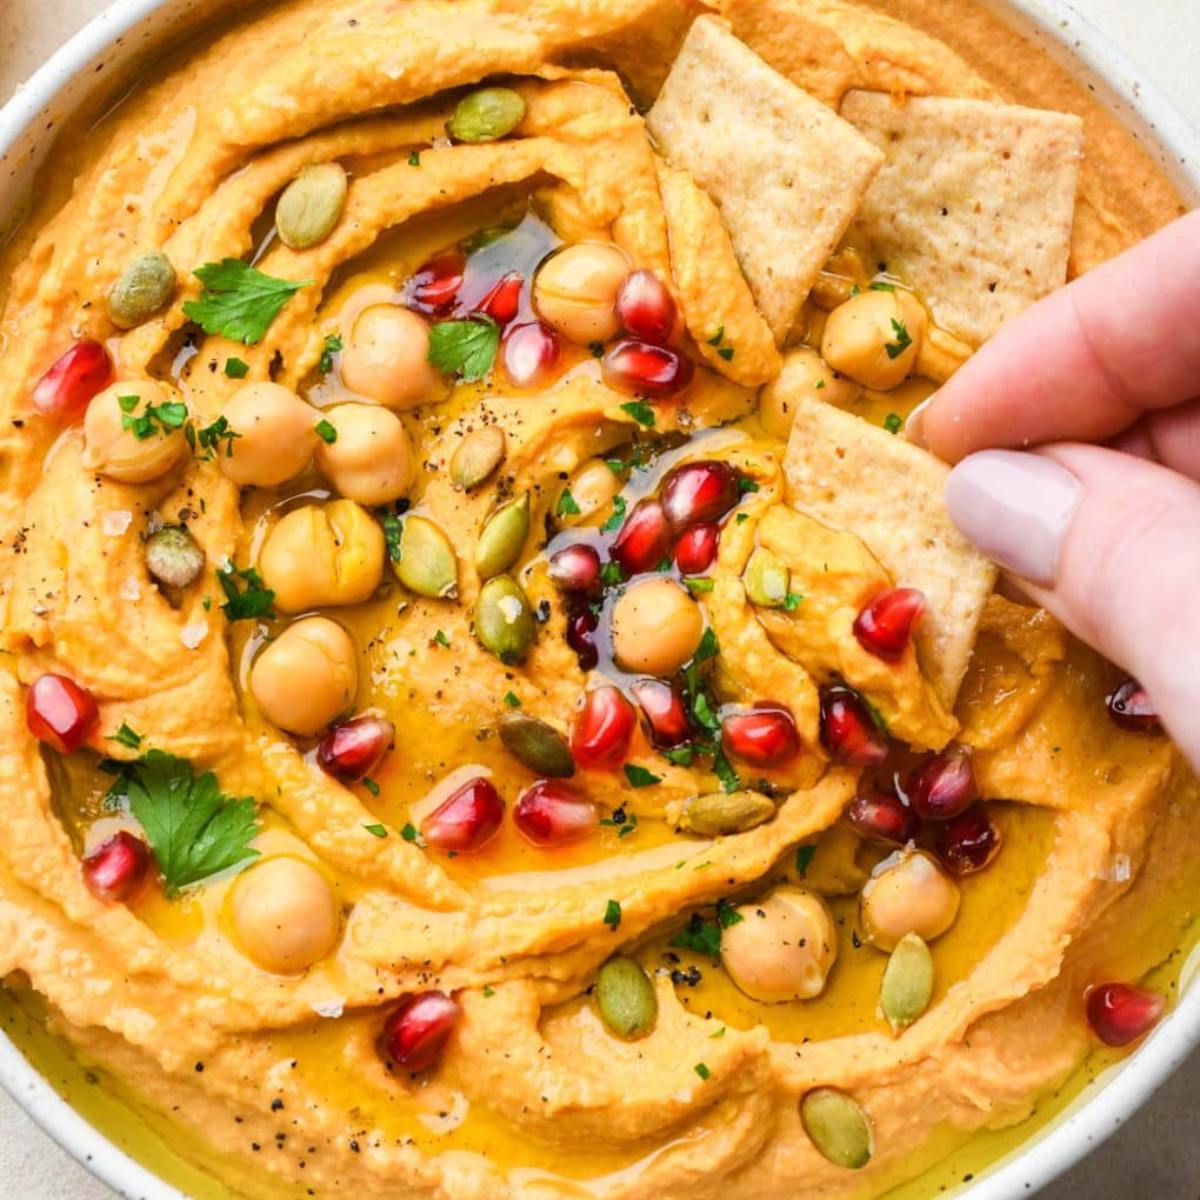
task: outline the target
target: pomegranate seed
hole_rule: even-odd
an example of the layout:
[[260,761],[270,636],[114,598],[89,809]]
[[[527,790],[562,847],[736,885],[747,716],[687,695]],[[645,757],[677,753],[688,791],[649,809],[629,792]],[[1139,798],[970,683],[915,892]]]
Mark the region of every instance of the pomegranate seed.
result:
[[480,302],[477,310],[489,316],[503,327],[512,321],[518,314],[524,279],[520,272],[509,272],[500,279]]
[[675,529],[685,529],[699,522],[711,522],[721,519],[737,502],[739,497],[738,478],[733,469],[723,462],[708,460],[686,463],[672,469],[664,479],[662,491],[662,505],[668,520]]
[[1137,679],[1128,678],[1106,697],[1106,705],[1110,718],[1120,728],[1128,732],[1148,734],[1162,733],[1162,726],[1157,709]]
[[677,540],[674,549],[674,556],[677,567],[684,575],[694,575],[702,573],[710,567],[716,556],[720,531],[719,526],[714,523],[699,523],[686,530]]
[[394,1065],[414,1074],[427,1070],[437,1062],[461,1014],[460,1006],[442,991],[433,990],[403,998],[385,1021],[378,1048],[390,1067]]
[[945,822],[938,825],[934,849],[944,865],[956,875],[963,876],[983,869],[990,863],[1000,849],[1001,835],[982,807],[976,806]]
[[579,665],[584,670],[590,670],[597,666],[599,659],[599,653],[594,636],[599,622],[598,616],[585,606],[568,613],[566,639],[569,645],[576,653]]
[[622,567],[627,577],[654,570],[670,551],[670,529],[662,506],[657,500],[643,499],[637,503],[623,524],[611,547],[612,556]]
[[663,680],[644,678],[632,683],[631,690],[650,727],[652,743],[660,747],[675,747],[691,739],[693,732],[683,695],[679,690]]
[[62,753],[71,753],[82,745],[95,727],[98,720],[98,708],[90,692],[68,677],[59,674],[47,673],[39,677],[28,690],[26,698],[27,726],[33,735]]
[[151,857],[146,843],[130,832],[122,830],[107,839],[87,855],[82,862],[83,879],[89,891],[98,899],[121,902],[133,898],[145,884],[149,876]]
[[446,316],[453,307],[463,282],[466,260],[461,253],[453,251],[436,256],[425,263],[407,282],[404,289],[404,301],[407,307],[425,315]]
[[641,269],[631,273],[620,288],[616,303],[616,311],[624,329],[634,337],[653,344],[663,345],[672,333],[676,318],[676,305],[668,289],[652,271]]
[[858,766],[879,765],[888,757],[887,737],[877,726],[863,698],[851,688],[841,685],[833,685],[821,689],[821,740],[833,759],[839,763]]
[[962,813],[979,797],[969,751],[963,746],[951,746],[922,765],[909,780],[906,791],[913,810],[921,818],[926,820],[947,821]]
[[595,804],[572,789],[556,781],[539,780],[522,794],[514,809],[514,822],[521,833],[533,844],[539,846],[555,846],[577,840],[589,834],[598,827],[598,814]]
[[1110,982],[1090,987],[1086,993],[1086,1010],[1088,1023],[1098,1038],[1107,1045],[1117,1047],[1128,1045],[1145,1035],[1159,1022],[1165,1009],[1165,1001],[1162,996],[1148,990],[1120,982]]
[[881,842],[905,845],[915,837],[917,823],[914,814],[898,797],[889,793],[873,792],[857,796],[847,810],[847,817],[852,827],[864,837]]
[[586,694],[583,706],[576,719],[572,735],[571,748],[578,765],[586,769],[616,769],[625,758],[636,723],[635,709],[617,687],[609,685],[596,688]]
[[382,718],[365,716],[334,726],[321,740],[317,749],[318,764],[328,773],[338,778],[350,781],[359,780],[370,774],[394,746],[395,730],[391,722]]
[[530,388],[546,383],[553,375],[561,355],[561,343],[558,335],[552,328],[539,322],[532,322],[512,327],[504,338],[503,357],[506,372],[511,382],[517,387]]
[[494,837],[501,826],[505,805],[490,780],[480,777],[469,781],[456,790],[422,823],[421,834],[429,844],[439,849],[464,853],[478,851]]
[[614,344],[607,350],[601,361],[601,371],[604,382],[616,391],[658,398],[673,397],[688,387],[694,377],[694,367],[691,360],[677,351],[633,338],[625,338]]
[[723,717],[721,724],[721,743],[727,752],[745,763],[764,768],[777,767],[789,761],[797,755],[800,749],[800,739],[792,714],[782,707],[768,703],[759,703],[750,710],[730,713]]
[[34,387],[32,397],[35,407],[42,413],[68,419],[79,416],[93,397],[105,388],[112,381],[113,365],[107,350],[98,342],[90,339],[79,341],[54,362]]
[[860,645],[868,652],[881,659],[894,662],[900,659],[910,642],[913,629],[925,612],[926,602],[923,592],[912,588],[893,588],[876,597],[858,615],[852,628]]
[[551,556],[548,566],[549,578],[562,590],[570,593],[589,594],[599,589],[601,564],[599,553],[594,547],[581,543],[575,543],[565,547]]

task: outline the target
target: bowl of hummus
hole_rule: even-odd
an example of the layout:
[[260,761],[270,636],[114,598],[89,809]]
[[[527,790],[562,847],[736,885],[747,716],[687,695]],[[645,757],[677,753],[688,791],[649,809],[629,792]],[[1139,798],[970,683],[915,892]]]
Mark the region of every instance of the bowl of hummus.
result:
[[1010,1196],[1049,1179],[1137,1106],[1200,1036],[1187,964],[1195,946],[1200,787],[1137,682],[1072,638],[1050,615],[997,593],[995,569],[958,535],[942,504],[946,468],[903,436],[904,420],[1011,316],[1189,208],[1192,134],[1086,30],[1068,57],[1041,6],[842,0],[455,0],[290,0],[256,7],[116,4],[0,115],[6,238],[0,258],[0,756],[1,1078],[46,1126],[115,1186],[158,1197],[849,1197]]

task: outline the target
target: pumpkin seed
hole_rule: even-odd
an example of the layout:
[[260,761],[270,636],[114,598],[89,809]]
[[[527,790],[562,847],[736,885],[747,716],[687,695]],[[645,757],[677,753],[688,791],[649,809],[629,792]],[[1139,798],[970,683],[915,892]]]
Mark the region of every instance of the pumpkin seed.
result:
[[655,1024],[657,1013],[657,999],[653,985],[641,966],[631,959],[618,956],[607,961],[598,972],[595,990],[597,1008],[604,1023],[611,1033],[623,1039],[634,1040],[648,1034]]
[[485,524],[480,534],[475,550],[475,565],[481,579],[487,579],[508,570],[518,559],[530,529],[530,505],[528,493],[508,502],[495,511]]
[[576,768],[572,755],[563,737],[548,723],[523,713],[506,713],[501,716],[498,723],[498,731],[500,739],[508,751],[524,765],[540,776],[550,778],[565,778],[573,775]]
[[803,1126],[809,1138],[821,1154],[834,1164],[849,1169],[860,1169],[868,1163],[872,1154],[872,1138],[870,1126],[863,1110],[850,1096],[836,1089],[825,1087],[806,1093],[801,1103],[800,1109]]
[[678,830],[708,836],[717,836],[743,832],[769,820],[776,812],[774,802],[764,794],[752,791],[738,791],[731,793],[714,793],[695,796],[679,802],[667,804],[666,815]]
[[347,173],[340,163],[329,162],[305,167],[283,192],[277,204],[275,218],[280,238],[289,248],[299,250],[308,249],[322,243],[333,230],[342,214],[348,190]]
[[459,142],[478,143],[496,141],[511,132],[525,116],[526,103],[522,96],[511,89],[500,87],[490,87],[471,92],[460,101],[447,124],[448,133]]
[[483,483],[495,470],[503,459],[505,452],[505,434],[499,426],[492,425],[479,428],[466,435],[455,451],[450,462],[450,476],[454,485],[468,491]]
[[934,967],[931,953],[923,939],[911,931],[899,940],[890,956],[882,979],[880,993],[880,1009],[895,1034],[922,1016],[929,1004],[934,986]]
[[499,575],[487,581],[481,588],[476,602],[474,623],[476,636],[481,645],[507,665],[516,665],[524,660],[534,640],[535,622],[532,608],[524,591],[509,575]]
[[176,287],[176,272],[167,255],[155,249],[139,255],[127,265],[106,298],[110,318],[119,329],[130,329],[144,322],[167,306]]
[[405,517],[399,545],[399,559],[393,564],[396,574],[402,584],[411,591],[424,597],[453,599],[457,597],[457,562],[452,545],[443,530],[432,521],[418,515]]
[[185,529],[175,526],[168,526],[159,530],[147,539],[144,550],[147,569],[154,578],[171,588],[186,588],[200,575],[205,563],[205,554],[193,538]]
[[754,604],[763,607],[780,608],[786,604],[790,581],[788,569],[778,556],[762,547],[758,547],[753,552],[747,564],[743,577],[746,593]]

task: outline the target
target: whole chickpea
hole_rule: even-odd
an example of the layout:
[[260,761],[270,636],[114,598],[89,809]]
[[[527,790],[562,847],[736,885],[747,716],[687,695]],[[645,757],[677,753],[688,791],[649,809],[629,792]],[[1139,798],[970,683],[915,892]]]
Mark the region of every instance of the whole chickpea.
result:
[[180,417],[179,428],[172,428],[155,415],[145,424],[146,436],[140,438],[136,428],[127,427],[146,415],[148,408],[180,403],[178,396],[160,383],[150,380],[131,380],[115,383],[94,397],[88,406],[84,419],[85,446],[81,456],[82,466],[119,482],[134,484],[144,483],[159,477],[175,467],[189,452]]
[[822,401],[838,406],[847,406],[861,395],[861,387],[832,370],[814,349],[804,346],[787,352],[779,375],[761,390],[759,405],[760,422],[768,433],[783,440],[788,440],[794,422],[796,409],[793,398]]
[[[602,459],[589,459],[579,467],[567,482],[564,489],[569,492],[579,513],[564,512],[558,519],[566,527],[585,523],[603,509],[608,506],[621,487],[621,480]],[[560,509],[556,502],[555,511]]]
[[241,486],[275,487],[300,474],[308,464],[319,440],[313,429],[320,415],[295,392],[273,382],[256,382],[239,387],[220,413],[235,436],[217,454],[217,464],[225,476]]
[[836,928],[831,914],[820,897],[803,889],[783,885],[757,904],[740,905],[736,910],[743,920],[721,931],[721,960],[737,987],[753,999],[767,1003],[811,999],[822,992],[837,955]]
[[821,355],[832,368],[866,387],[878,390],[889,390],[902,382],[914,367],[928,320],[924,308],[910,293],[898,289],[894,291],[863,291],[829,313],[821,343]]
[[404,496],[414,483],[415,471],[411,442],[402,422],[392,411],[376,405],[346,404],[327,411],[323,416],[334,428],[336,436],[332,442],[321,442],[316,451],[316,463],[322,473],[344,498],[369,506],[388,504]]
[[323,505],[307,504],[285,515],[268,534],[261,551],[259,565],[265,585],[275,592],[275,604],[282,612],[296,612],[315,607],[356,604],[369,598],[382,581],[386,543],[381,528],[364,508],[352,501],[342,499]]
[[350,636],[339,624],[325,617],[313,616],[292,624],[259,654],[251,669],[250,688],[253,697],[268,720],[288,732],[304,736],[313,735],[351,706],[357,691],[358,675],[355,645]]
[[337,945],[341,926],[341,912],[329,883],[317,868],[297,857],[281,856],[265,860],[242,874],[231,891],[229,912],[237,939],[245,953],[262,969],[277,974],[299,973],[329,955]]
[[355,320],[341,360],[341,377],[347,388],[395,410],[403,411],[443,399],[446,391],[445,381],[428,360],[429,324],[419,315],[398,305],[378,304],[366,308]]
[[535,306],[542,319],[571,341],[580,344],[607,341],[618,332],[620,325],[615,309],[617,296],[631,269],[630,261],[619,248],[611,244],[595,242],[583,242],[569,246],[555,254],[542,265],[535,278],[533,296]]
[[905,849],[891,855],[877,866],[860,893],[860,916],[869,940],[879,948],[890,952],[907,933],[915,933],[928,943],[947,931],[956,919],[960,898],[958,885],[929,855],[921,851]]
[[681,587],[670,579],[648,579],[633,585],[618,599],[614,607],[611,622],[614,652],[618,664],[626,670],[663,677],[672,675],[693,656],[703,635],[703,620],[697,605]]

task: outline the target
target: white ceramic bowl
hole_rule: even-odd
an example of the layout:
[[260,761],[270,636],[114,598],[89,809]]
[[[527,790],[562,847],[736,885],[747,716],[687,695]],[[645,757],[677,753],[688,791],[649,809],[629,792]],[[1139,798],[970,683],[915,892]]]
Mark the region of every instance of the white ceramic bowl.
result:
[[[240,0],[117,0],[49,59],[0,112],[0,236],[21,211],[38,166],[51,144],[52,130],[89,95],[100,78],[122,68],[157,45],[222,8],[235,8]],[[1194,978],[1176,1008],[1138,1051],[1109,1073],[1101,1090],[1088,1089],[1088,1102],[1074,1104],[1017,1151],[956,1193],[963,1200],[1007,1200],[1032,1193],[1075,1164],[1129,1118],[1200,1043],[1200,985]],[[993,10],[1094,87],[1098,95],[1161,163],[1192,205],[1200,203],[1200,135],[1130,60],[1062,0],[982,0]],[[131,1200],[186,1200],[183,1194],[160,1180],[107,1140],[71,1108],[0,1033],[0,1082],[51,1137],[120,1195]]]

